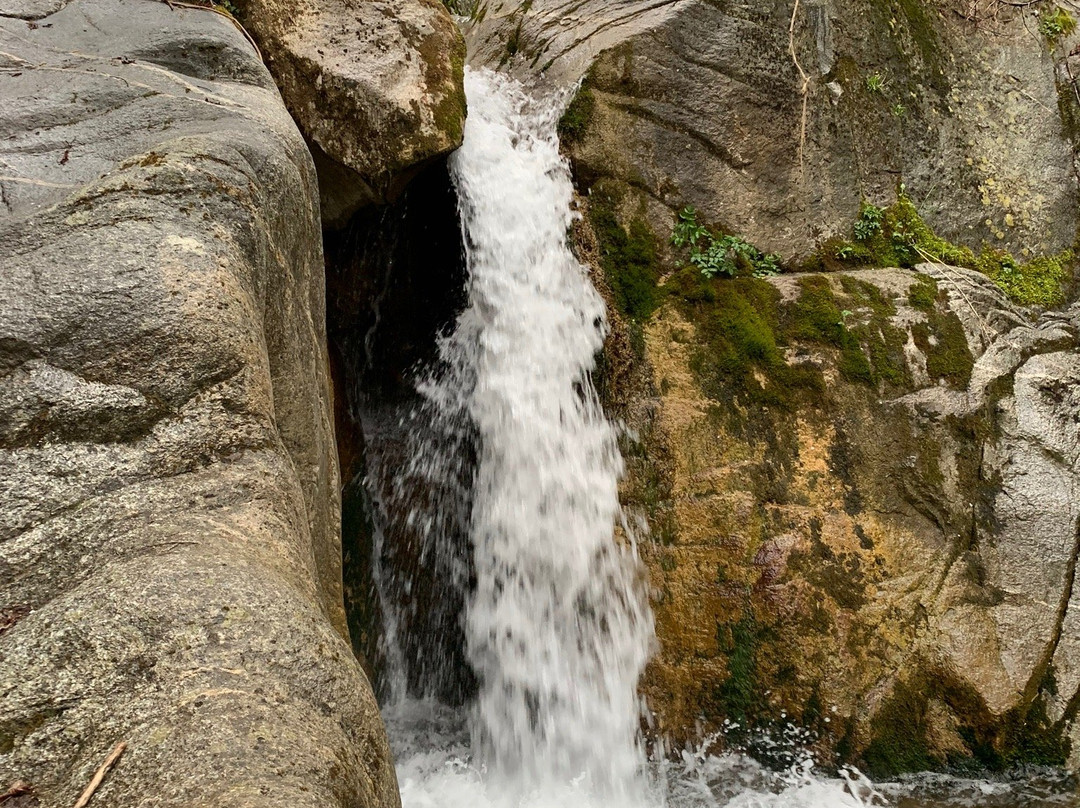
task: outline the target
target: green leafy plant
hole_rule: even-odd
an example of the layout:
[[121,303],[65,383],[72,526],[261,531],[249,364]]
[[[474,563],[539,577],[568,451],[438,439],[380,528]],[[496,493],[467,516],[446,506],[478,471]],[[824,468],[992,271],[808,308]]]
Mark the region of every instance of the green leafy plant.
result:
[[1041,15],[1038,27],[1041,34],[1052,43],[1056,43],[1061,37],[1070,35],[1075,31],[1077,23],[1074,17],[1066,10],[1056,6],[1052,11],[1045,12]]
[[782,259],[780,255],[776,253],[770,253],[761,256],[757,262],[753,273],[754,277],[759,279],[776,275],[780,273],[782,269],[781,264]]
[[886,90],[887,83],[884,77],[879,73],[873,73],[866,77],[865,84],[868,91],[874,94],[881,94]]
[[866,241],[881,232],[884,210],[865,201],[861,207],[859,216],[854,226],[854,234],[857,241]]
[[678,215],[678,219],[672,235],[672,244],[677,247],[696,246],[700,240],[706,239],[710,235],[707,228],[698,224],[696,210],[691,206],[686,206]]
[[673,246],[689,249],[689,262],[699,269],[702,275],[710,279],[719,275],[734,277],[741,268],[746,268],[756,277],[765,277],[779,273],[781,269],[781,257],[776,253],[765,254],[740,236],[716,234],[697,222],[697,211],[692,207],[686,207],[679,214],[671,239]]
[[901,118],[907,117],[906,116],[907,111],[905,105],[898,103],[892,107],[892,113],[894,117]]

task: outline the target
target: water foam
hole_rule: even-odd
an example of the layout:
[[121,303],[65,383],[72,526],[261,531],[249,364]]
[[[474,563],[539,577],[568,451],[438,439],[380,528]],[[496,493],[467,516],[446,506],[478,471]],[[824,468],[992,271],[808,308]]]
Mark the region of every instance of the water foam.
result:
[[535,99],[513,80],[489,71],[469,71],[465,83],[470,105],[464,144],[450,164],[458,194],[469,275],[469,305],[442,351],[461,372],[442,377],[442,398],[448,384],[467,391],[465,407],[480,440],[471,525],[475,586],[465,619],[469,659],[480,680],[473,730],[474,750],[491,774],[527,792],[546,783],[577,780],[599,793],[628,800],[641,790],[634,785],[639,769],[637,682],[648,656],[654,626],[633,545],[616,543],[613,530],[620,516],[617,485],[623,469],[614,429],[605,419],[589,378],[606,329],[604,305],[569,246],[572,187],[555,131],[559,99]]

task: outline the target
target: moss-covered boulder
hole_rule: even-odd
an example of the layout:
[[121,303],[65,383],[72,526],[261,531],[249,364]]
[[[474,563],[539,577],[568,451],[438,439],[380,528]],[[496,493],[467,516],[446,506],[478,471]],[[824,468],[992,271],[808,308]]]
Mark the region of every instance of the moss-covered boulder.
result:
[[[821,760],[859,762],[877,776],[919,768],[1077,762],[1074,721],[1080,703],[1080,648],[1072,646],[1080,605],[1072,593],[1078,545],[1077,310],[1052,311],[1069,303],[1070,252],[1078,224],[1075,161],[1077,102],[1065,60],[1075,36],[1046,0],[1022,8],[914,0],[781,3],[680,2],[649,22],[649,32],[570,20],[580,42],[555,52],[549,71],[608,36],[559,127],[587,215],[580,242],[608,296],[613,319],[601,384],[608,410],[627,424],[625,502],[645,518],[652,538],[642,545],[653,583],[660,650],[644,683],[659,734],[682,740],[725,727],[730,740],[754,745],[754,727],[778,730],[791,720],[811,734]],[[536,1],[519,17],[518,52],[566,40],[544,34],[552,2]],[[671,246],[678,228],[701,242]]]
[[[593,193],[584,243],[610,300],[614,321],[600,387],[610,412],[628,423],[623,501],[649,525],[650,538],[641,545],[654,589],[659,649],[643,684],[660,735],[682,741],[716,730],[754,749],[757,728],[778,735],[791,720],[824,762],[857,762],[877,777],[914,769],[1067,762],[1080,693],[1080,655],[1068,628],[1080,613],[1072,588],[1078,547],[1080,442],[1077,436],[1080,309],[1032,320],[980,272],[942,265],[711,279],[694,267],[666,271],[654,263],[651,288],[634,260],[648,239],[630,232],[643,202]],[[647,311],[618,291],[626,282],[649,293]],[[613,205],[615,216],[593,214],[594,204]]]

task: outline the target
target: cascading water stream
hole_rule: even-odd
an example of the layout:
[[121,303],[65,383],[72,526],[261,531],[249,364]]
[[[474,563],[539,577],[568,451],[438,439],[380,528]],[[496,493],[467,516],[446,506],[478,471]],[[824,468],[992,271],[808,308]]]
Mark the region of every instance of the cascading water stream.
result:
[[628,803],[642,760],[636,741],[638,719],[636,688],[654,629],[633,551],[616,543],[612,532],[620,513],[617,485],[622,469],[614,429],[603,416],[589,377],[605,334],[604,306],[567,244],[572,187],[555,135],[556,103],[534,100],[511,80],[491,72],[470,72],[466,80],[471,106],[465,143],[451,161],[466,241],[470,304],[444,348],[466,365],[470,388],[466,409],[479,434],[479,461],[471,525],[476,583],[466,619],[469,658],[481,681],[473,740],[491,770],[525,788],[583,776],[590,787]]

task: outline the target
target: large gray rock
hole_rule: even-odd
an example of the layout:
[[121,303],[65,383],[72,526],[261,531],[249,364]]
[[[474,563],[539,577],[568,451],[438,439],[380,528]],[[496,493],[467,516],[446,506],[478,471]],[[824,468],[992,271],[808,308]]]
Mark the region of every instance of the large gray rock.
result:
[[465,46],[461,33],[441,0],[237,0],[241,19],[258,43],[291,112],[314,149],[323,195],[323,217],[329,225],[341,225],[360,205],[384,203],[398,194],[420,165],[452,150],[461,144],[465,115],[463,77]]
[[32,783],[44,805],[71,805],[115,743],[127,741],[127,751],[94,798],[103,805],[392,806],[399,802],[387,744],[371,690],[347,643],[342,602],[337,469],[325,348],[323,259],[315,171],[309,154],[268,73],[238,30],[220,15],[138,0],[36,4],[56,13],[26,22],[8,2],[0,19],[0,685],[0,790],[19,779]]
[[[997,3],[993,14],[977,21],[964,16],[973,3],[907,2],[889,5],[872,0],[814,0],[795,2],[735,4],[683,0],[673,3],[619,3],[607,15],[619,22],[593,32],[588,20],[566,19],[560,28],[547,14],[558,0],[536,0],[517,16],[518,28],[496,19],[483,36],[505,42],[512,36],[519,61],[538,50],[557,73],[562,52],[547,45],[578,37],[586,44],[620,31],[632,34],[600,55],[585,83],[594,104],[571,149],[577,175],[586,186],[598,177],[617,178],[642,202],[657,233],[670,233],[672,211],[692,203],[706,219],[786,257],[808,255],[822,239],[847,233],[863,199],[889,204],[902,181],[929,223],[947,238],[978,248],[982,242],[1008,249],[1055,252],[1071,245],[1075,235],[1077,195],[1070,135],[1075,135],[1073,91],[1062,61],[1072,39],[1052,50],[1036,30],[1042,5],[1016,8]],[[650,23],[646,32],[634,32],[634,20]]]
[[691,742],[732,722],[774,726],[792,721],[810,730],[818,762],[855,763],[876,776],[946,766],[1080,765],[1080,642],[1080,593],[1075,587],[1080,534],[1080,306],[1039,316],[1012,305],[989,279],[974,271],[924,263],[913,271],[885,268],[704,281],[693,267],[674,272],[657,312],[635,325],[615,309],[602,395],[610,411],[628,425],[623,503],[647,520],[653,540],[639,544],[653,585],[659,649],[643,680],[657,733]]

